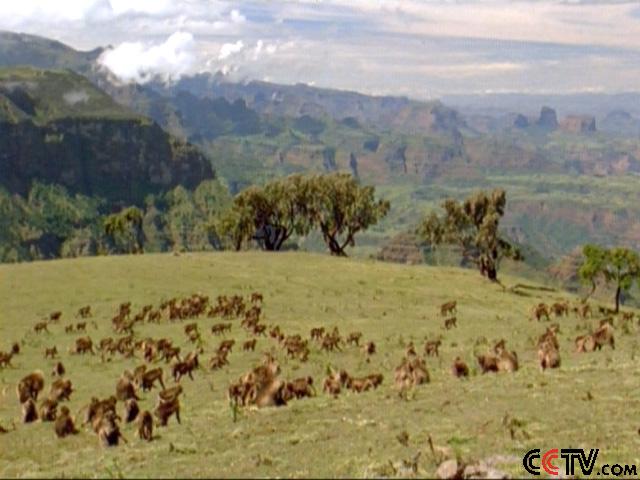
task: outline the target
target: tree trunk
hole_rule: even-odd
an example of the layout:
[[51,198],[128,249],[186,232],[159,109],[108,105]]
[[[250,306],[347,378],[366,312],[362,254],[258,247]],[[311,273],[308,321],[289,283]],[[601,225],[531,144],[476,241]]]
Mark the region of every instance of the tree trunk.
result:
[[621,288],[619,284],[616,289],[615,300],[615,313],[617,314],[619,311],[620,302],[621,292]]

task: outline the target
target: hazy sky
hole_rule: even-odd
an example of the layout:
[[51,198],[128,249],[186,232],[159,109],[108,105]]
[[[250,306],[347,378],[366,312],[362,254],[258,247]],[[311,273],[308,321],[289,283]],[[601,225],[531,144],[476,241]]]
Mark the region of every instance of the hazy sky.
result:
[[228,2],[211,0],[0,0],[0,29],[31,33],[54,38],[81,50],[108,45],[115,47],[100,60],[121,78],[142,81],[154,74],[175,77],[185,73],[221,70],[235,79],[262,79],[285,83],[302,82],[319,86],[341,88],[377,94],[401,94],[419,98],[437,97],[445,94],[513,91],[547,93],[598,91],[611,92],[640,90],[640,2],[561,1],[319,0],[252,2]]

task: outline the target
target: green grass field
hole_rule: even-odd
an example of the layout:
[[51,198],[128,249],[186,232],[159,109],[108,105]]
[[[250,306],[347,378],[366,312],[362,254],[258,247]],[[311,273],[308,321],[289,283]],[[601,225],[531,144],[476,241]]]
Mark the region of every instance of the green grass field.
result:
[[[529,320],[528,312],[534,303],[572,297],[565,293],[526,289],[517,294],[486,282],[476,272],[462,269],[408,266],[299,253],[268,254],[255,252],[85,258],[0,266],[0,349],[7,350],[13,341],[21,341],[22,353],[13,359],[13,366],[0,371],[0,424],[7,428],[15,421],[16,430],[0,436],[0,477],[147,477],[400,476],[414,474],[401,465],[419,454],[417,476],[433,476],[437,464],[427,439],[467,461],[503,456],[498,468],[512,476],[523,477],[522,457],[530,448],[600,448],[598,463],[640,463],[640,414],[637,327],[626,334],[616,329],[616,349],[580,355],[573,353],[573,337],[584,332],[584,325],[575,316],[560,320],[562,368],[542,373],[537,368],[535,342],[546,326]],[[94,342],[113,334],[110,320],[122,301],[131,301],[134,312],[148,302],[157,306],[162,299],[201,292],[214,298],[221,294],[249,294],[253,291],[263,292],[265,323],[279,325],[286,334],[299,333],[306,337],[313,326],[338,326],[343,335],[358,329],[379,347],[369,364],[357,347],[345,347],[342,353],[323,353],[314,344],[308,363],[288,360],[273,339],[260,338],[255,352],[242,352],[236,344],[228,368],[214,372],[201,368],[193,380],[183,378],[182,425],[171,419],[168,427],[155,429],[158,438],[150,443],[139,441],[131,424],[122,427],[129,444],[107,449],[100,446],[96,435],[87,429],[73,437],[57,440],[51,423],[19,424],[20,407],[14,390],[18,379],[38,368],[48,377],[44,393],[48,392],[53,361],[43,359],[44,348],[56,345],[76,390],[69,405],[76,417],[92,395],[105,397],[114,393],[117,377],[143,360],[115,358],[102,364],[99,357],[67,354],[77,335],[63,333],[79,306],[92,305],[96,327],[87,327]],[[317,398],[291,401],[287,407],[243,410],[235,423],[225,394],[229,383],[257,364],[265,351],[273,351],[281,363],[283,379],[312,375],[318,388]],[[443,336],[440,358],[426,358],[432,381],[415,389],[408,399],[401,399],[393,386],[393,370],[401,361],[406,343],[413,340],[421,350],[425,337]],[[382,371],[386,379],[378,390],[359,394],[348,392],[334,400],[320,391],[328,364],[356,375]],[[517,351],[521,368],[515,374],[482,375],[477,372],[473,351],[484,352],[490,345],[475,345],[481,335],[491,343],[504,337],[509,348]],[[137,336],[170,337],[186,352],[191,350],[181,323],[165,320],[159,325],[145,324],[136,328]],[[458,299],[458,328],[444,331],[437,307],[450,299]],[[209,327],[220,319],[199,319],[206,342],[202,365],[222,339],[211,334]],[[468,381],[454,378],[450,373],[451,359],[460,354],[474,369]],[[63,311],[61,323],[49,327],[51,333],[34,334],[32,326],[53,310]],[[228,338],[244,341],[248,336],[236,320]],[[513,438],[504,422],[505,416],[523,422]],[[153,409],[157,389],[143,395],[142,408]],[[526,281],[506,276],[502,279],[507,287]],[[406,431],[409,442],[400,442],[397,436]],[[598,319],[586,322],[593,328]]]

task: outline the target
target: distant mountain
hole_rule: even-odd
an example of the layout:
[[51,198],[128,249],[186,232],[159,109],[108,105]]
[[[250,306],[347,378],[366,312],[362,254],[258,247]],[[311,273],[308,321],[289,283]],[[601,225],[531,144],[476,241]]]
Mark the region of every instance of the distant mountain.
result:
[[51,71],[23,67],[19,68],[0,68],[0,172],[0,184],[11,192],[26,194],[33,180],[64,185],[72,192],[102,197],[113,203],[141,204],[147,194],[162,192],[179,184],[191,188],[196,186],[203,180],[214,176],[208,160],[195,148],[170,136],[155,123],[114,102],[107,94],[97,88],[83,76],[69,71]]
[[104,50],[101,48],[84,52],[78,51],[57,41],[37,36],[4,31],[0,31],[0,66],[30,66],[45,69],[59,69],[66,68],[86,73]]
[[[227,81],[223,75],[200,74],[183,78],[170,88],[175,92],[185,90],[199,97],[223,97],[232,102],[242,98],[249,107],[263,114],[291,117],[328,117],[334,120],[352,122],[385,130],[393,130],[410,134],[439,133],[457,131],[465,128],[465,123],[456,111],[438,102],[422,102],[408,99],[404,97],[366,95],[354,92],[313,87],[305,84],[283,85],[260,81],[241,83]],[[156,85],[162,89],[164,85]]]

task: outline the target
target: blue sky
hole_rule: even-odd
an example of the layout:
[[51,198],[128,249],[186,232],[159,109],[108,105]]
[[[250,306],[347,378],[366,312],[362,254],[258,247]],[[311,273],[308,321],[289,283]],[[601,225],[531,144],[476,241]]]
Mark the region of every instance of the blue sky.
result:
[[82,49],[111,44],[114,48],[102,57],[102,64],[124,80],[144,81],[155,74],[170,79],[185,74],[206,71],[222,71],[234,80],[258,79],[284,83],[301,82],[319,86],[354,90],[375,94],[399,94],[419,98],[432,98],[448,94],[500,92],[553,93],[637,91],[640,74],[640,2],[558,1],[349,0],[317,0],[254,2],[227,2],[215,0],[66,0],[60,3],[47,0],[21,0],[17,2],[0,2],[0,28],[48,36]]

